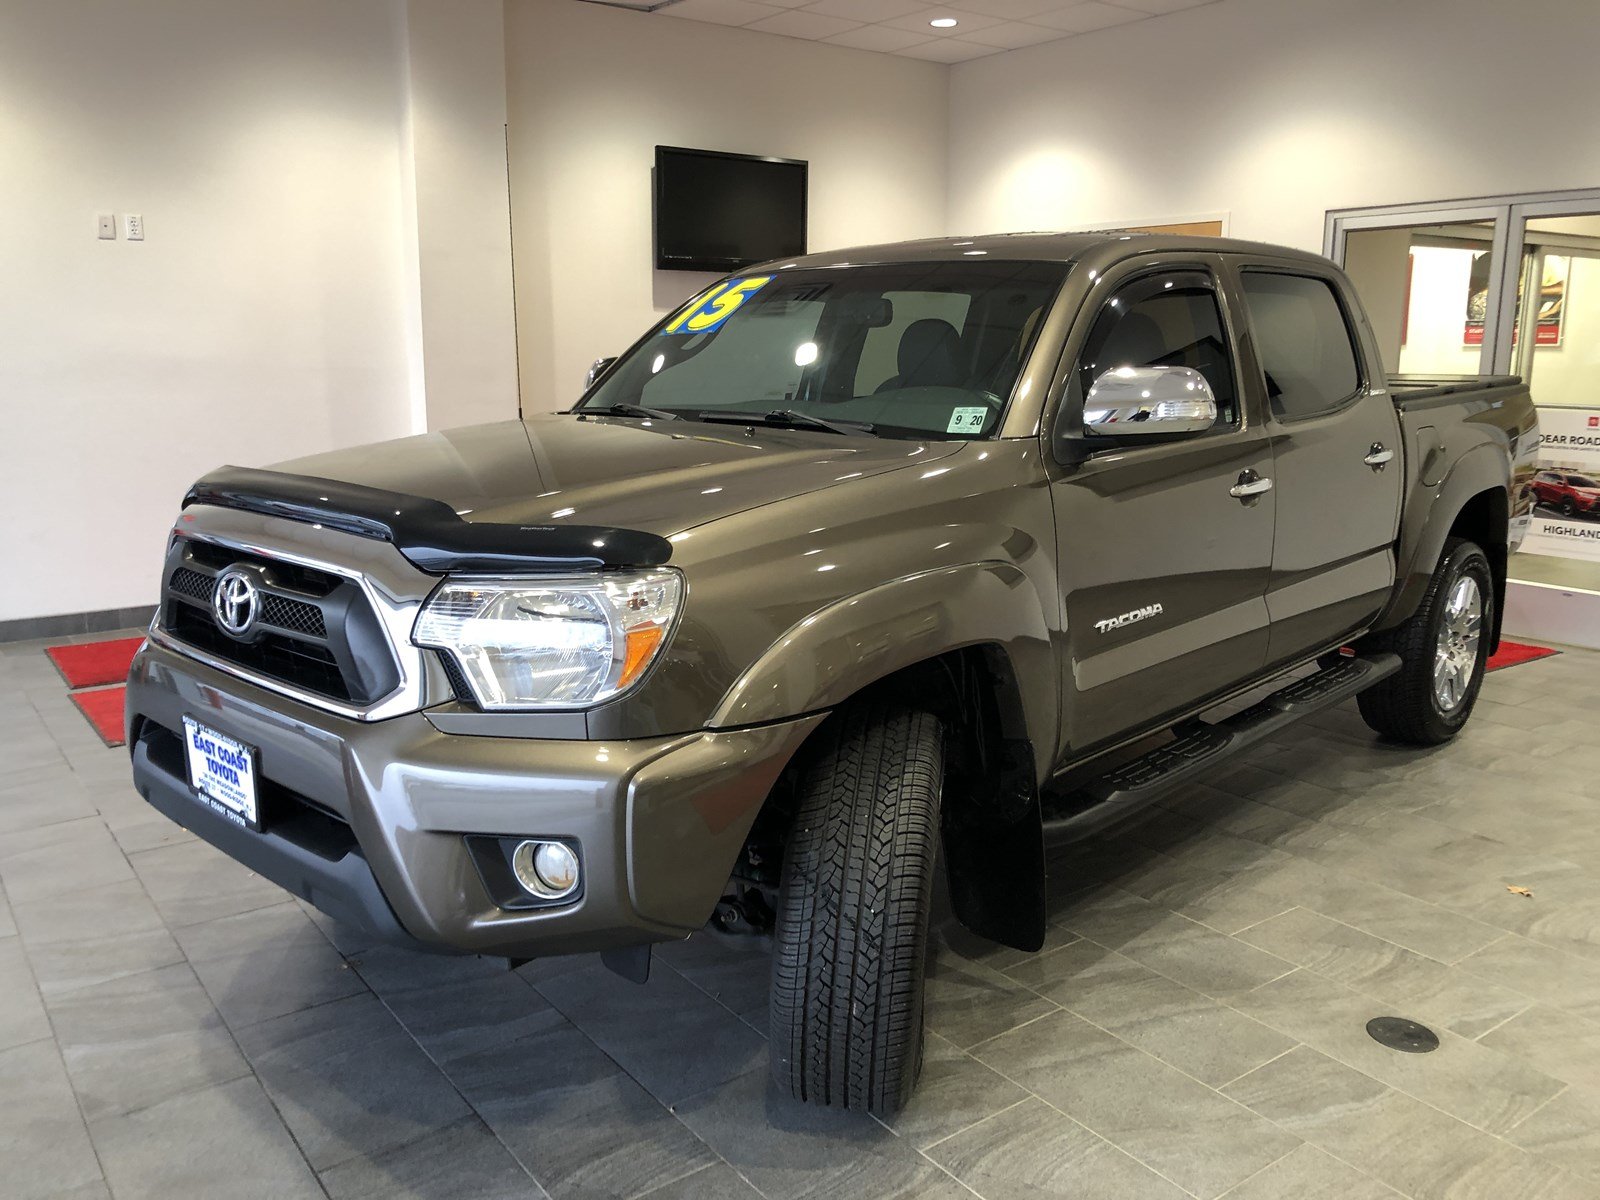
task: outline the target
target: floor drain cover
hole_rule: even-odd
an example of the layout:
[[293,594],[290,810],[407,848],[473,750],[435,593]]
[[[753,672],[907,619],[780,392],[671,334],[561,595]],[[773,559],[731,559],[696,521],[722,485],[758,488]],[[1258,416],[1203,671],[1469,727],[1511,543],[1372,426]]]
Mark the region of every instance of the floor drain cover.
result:
[[1426,1053],[1437,1049],[1441,1041],[1433,1031],[1418,1023],[1404,1018],[1386,1016],[1372,1019],[1366,1025],[1367,1032],[1376,1041],[1389,1048],[1408,1053]]

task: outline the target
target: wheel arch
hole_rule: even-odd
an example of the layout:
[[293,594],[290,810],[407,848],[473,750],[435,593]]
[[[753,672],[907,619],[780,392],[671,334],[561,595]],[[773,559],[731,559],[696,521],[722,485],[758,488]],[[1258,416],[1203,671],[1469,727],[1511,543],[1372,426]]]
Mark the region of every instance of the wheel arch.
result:
[[1498,646],[1503,614],[1509,552],[1510,497],[1504,456],[1486,444],[1463,456],[1436,490],[1423,490],[1406,508],[1398,557],[1398,584],[1390,604],[1372,627],[1378,631],[1390,629],[1410,618],[1419,608],[1430,581],[1451,538],[1465,538],[1478,543],[1489,559],[1495,584],[1494,622],[1491,631],[1491,651]]

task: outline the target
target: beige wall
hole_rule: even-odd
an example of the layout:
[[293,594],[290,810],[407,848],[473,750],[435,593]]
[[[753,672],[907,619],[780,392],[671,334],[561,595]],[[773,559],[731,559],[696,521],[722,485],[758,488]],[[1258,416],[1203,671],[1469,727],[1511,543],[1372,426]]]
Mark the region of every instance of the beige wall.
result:
[[507,0],[507,52],[514,237],[524,410],[543,411],[571,404],[592,359],[624,350],[657,318],[711,277],[652,270],[651,175],[654,145],[666,144],[809,159],[812,249],[941,234],[945,228],[947,70],[941,65],[736,29],[557,0]]
[[[186,485],[220,463],[253,464],[516,411],[505,187],[500,0],[53,0],[0,5],[0,433],[7,453],[0,477],[0,620],[154,603],[163,540]],[[142,214],[144,242],[96,240],[96,213]]]
[[1600,4],[1587,0],[1226,0],[1148,21],[957,65],[952,70],[951,229],[966,232],[1150,221],[1204,211],[1230,212],[1230,234],[1320,250],[1329,208],[1585,186],[1600,182],[1600,141],[1589,132],[1596,107],[1594,52],[1600,41]]

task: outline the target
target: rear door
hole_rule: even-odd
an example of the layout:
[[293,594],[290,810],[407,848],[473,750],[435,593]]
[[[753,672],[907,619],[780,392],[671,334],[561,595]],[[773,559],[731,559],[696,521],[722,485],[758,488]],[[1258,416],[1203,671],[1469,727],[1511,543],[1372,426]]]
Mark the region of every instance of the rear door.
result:
[[1218,258],[1197,254],[1132,260],[1101,279],[1067,343],[1072,361],[1057,420],[1080,413],[1089,384],[1104,371],[1123,366],[1183,365],[1204,374],[1219,402],[1219,419],[1209,432],[1174,437],[1085,440],[1086,461],[1051,465],[1068,669],[1063,687],[1063,751],[1071,756],[1149,725],[1248,679],[1262,669],[1267,647],[1266,589],[1272,548],[1275,496],[1242,486],[1272,473],[1270,442],[1257,414],[1241,406],[1236,339],[1217,281]]
[[1358,303],[1337,271],[1294,260],[1230,256],[1230,287],[1249,330],[1244,349],[1248,388],[1260,392],[1273,442],[1276,525],[1267,607],[1272,622],[1268,661],[1282,663],[1320,652],[1368,624],[1385,605],[1395,581],[1395,547],[1404,481],[1398,417],[1367,335],[1363,335]]

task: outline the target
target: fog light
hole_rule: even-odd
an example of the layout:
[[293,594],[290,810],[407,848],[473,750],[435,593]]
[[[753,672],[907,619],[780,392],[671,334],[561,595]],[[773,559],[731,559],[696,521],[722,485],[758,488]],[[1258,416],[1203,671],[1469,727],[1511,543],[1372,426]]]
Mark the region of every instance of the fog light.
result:
[[576,854],[567,845],[557,842],[529,840],[519,843],[512,854],[512,867],[519,884],[531,894],[547,900],[561,899],[575,892],[579,883],[579,864]]

